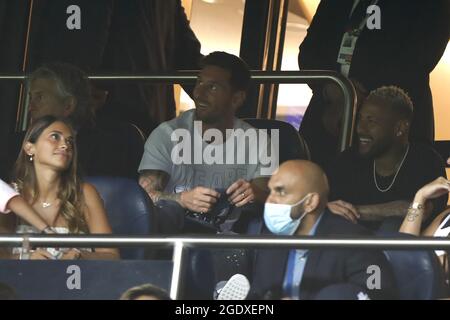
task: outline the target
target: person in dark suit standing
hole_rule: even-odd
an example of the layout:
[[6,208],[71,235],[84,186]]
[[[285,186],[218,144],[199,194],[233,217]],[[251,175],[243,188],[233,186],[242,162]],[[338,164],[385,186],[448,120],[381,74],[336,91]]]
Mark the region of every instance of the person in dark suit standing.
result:
[[[43,64],[54,62],[65,62],[75,65],[88,73],[124,75],[165,73],[180,70],[194,70],[199,68],[199,63],[202,56],[200,52],[201,45],[191,28],[180,0],[155,1],[141,0],[99,0],[95,1],[85,0],[39,0],[34,5],[31,29],[28,71],[34,70]],[[96,120],[106,123],[130,122],[138,126],[147,135],[160,123],[175,117],[175,104],[172,85],[151,83],[114,81],[109,83],[95,82],[97,89],[107,92],[106,105],[100,110]],[[70,5],[78,5],[80,12],[80,29],[70,29],[65,25],[70,16],[66,11]],[[194,86],[184,86],[190,95]]]
[[[384,298],[395,298],[395,292],[392,272],[388,263],[382,252],[377,250],[343,249],[325,249],[306,250],[300,249],[261,249],[257,251],[252,276],[252,287],[250,295],[254,297],[274,299],[278,298],[301,299],[315,299],[317,295],[328,287],[339,285],[350,285],[358,290],[356,298],[367,297],[371,299]],[[329,189],[326,176],[319,166],[311,162],[295,160],[283,163],[269,181],[270,194],[265,205],[264,218],[267,228],[274,234],[281,235],[331,237],[335,236],[360,237],[368,234],[364,228],[353,224],[338,216],[332,214],[327,211],[327,200]],[[376,268],[379,272],[377,279],[371,277],[370,268]]]
[[[394,85],[400,87],[410,95],[415,107],[415,113],[411,128],[411,141],[434,143],[434,121],[432,97],[429,82],[429,75],[442,57],[450,37],[450,1],[446,0],[426,1],[390,0],[344,0],[340,1],[322,0],[308,30],[306,37],[300,46],[298,59],[300,69],[328,70],[337,71],[345,76],[358,81],[369,92],[381,86]],[[322,85],[312,86],[314,94],[303,119],[300,130],[309,144],[313,144],[319,138],[315,127],[321,120],[326,102],[322,101]],[[379,9],[379,26],[375,25],[376,20],[375,11],[367,10],[374,3]],[[315,155],[311,154],[315,162]]]
[[[202,57],[200,50],[201,45],[190,26],[180,0],[155,1],[141,0],[40,0],[27,2],[30,7],[16,1],[0,1],[0,39],[2,46],[1,61],[7,61],[7,69],[1,69],[5,72],[18,73],[24,72],[30,73],[43,65],[53,64],[57,62],[70,64],[90,74],[104,74],[125,75],[166,73],[178,70],[194,70],[199,68],[199,62]],[[109,136],[116,136],[116,132],[122,132],[121,138],[117,145],[131,144],[140,147],[136,131],[142,130],[145,137],[160,123],[175,117],[175,103],[172,85],[137,82],[112,81],[107,83],[101,82],[90,82],[91,93],[96,101],[95,118],[96,127],[106,131]],[[1,82],[0,87],[0,119],[4,121],[0,127],[0,149],[5,150],[13,150],[21,139],[10,139],[16,135],[13,120],[16,120],[18,88]],[[0,154],[0,176],[7,180],[11,172],[8,168],[11,158],[15,159],[17,155],[4,152]],[[75,13],[70,13],[70,7],[78,7],[79,28],[71,29],[68,24]],[[124,175],[135,178],[136,173],[135,167],[129,166],[114,175]],[[17,21],[23,15],[30,15],[29,38],[27,43],[27,28],[18,26],[27,26],[27,21]],[[107,157],[94,148],[84,154],[94,157]],[[22,46],[28,48],[25,66],[22,58],[16,61],[16,57],[21,57],[24,53]],[[194,85],[183,85],[184,89],[191,95]],[[94,172],[101,174],[111,174],[99,166]],[[12,40],[9,36],[11,30],[16,30],[17,25],[18,30]],[[125,152],[121,158],[128,157]],[[16,95],[11,93],[17,89]]]

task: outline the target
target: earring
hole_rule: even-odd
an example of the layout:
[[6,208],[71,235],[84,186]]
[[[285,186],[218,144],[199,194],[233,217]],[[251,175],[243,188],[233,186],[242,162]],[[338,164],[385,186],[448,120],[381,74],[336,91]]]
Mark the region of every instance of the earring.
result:
[[29,155],[29,161],[32,162],[33,162],[33,159],[34,155]]

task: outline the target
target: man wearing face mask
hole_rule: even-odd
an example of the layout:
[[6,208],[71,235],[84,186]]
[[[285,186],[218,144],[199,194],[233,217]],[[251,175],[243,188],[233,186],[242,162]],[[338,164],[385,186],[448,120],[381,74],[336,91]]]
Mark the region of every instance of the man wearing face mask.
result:
[[[276,299],[280,298],[299,299],[314,299],[322,290],[334,285],[352,285],[361,296],[367,296],[372,299],[383,298],[394,298],[393,277],[389,264],[381,251],[373,250],[323,248],[311,250],[299,249],[261,249],[257,251],[253,269],[252,292],[253,297]],[[330,237],[349,237],[368,236],[368,231],[362,227],[351,223],[339,216],[330,213],[327,208],[329,190],[327,178],[321,168],[312,162],[295,160],[283,163],[270,179],[269,184],[270,194],[265,204],[264,217],[266,226],[271,233],[279,235]],[[367,271],[370,266],[378,266],[380,271],[378,282],[374,288],[370,279],[371,273]],[[336,298],[349,298],[345,296]]]

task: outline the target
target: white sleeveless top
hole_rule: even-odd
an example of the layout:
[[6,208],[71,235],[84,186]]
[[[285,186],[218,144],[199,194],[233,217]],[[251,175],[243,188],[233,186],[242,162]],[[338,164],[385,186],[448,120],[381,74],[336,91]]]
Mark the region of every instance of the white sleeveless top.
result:
[[[15,230],[16,234],[32,234],[41,233],[38,229],[33,226],[24,223],[23,219],[18,218],[18,223]],[[54,259],[59,259],[62,255],[64,253],[70,250],[70,248],[44,248],[49,252],[56,258]],[[57,234],[69,234],[69,229],[66,227],[51,227]],[[20,255],[24,249],[21,247],[14,247],[11,253]],[[16,192],[20,193],[20,191],[17,183],[12,183],[12,186]],[[79,248],[77,249],[90,252],[94,251],[90,248]],[[80,232],[79,234],[84,234],[84,232]]]
[[[16,234],[31,234],[40,233],[38,229],[33,226],[25,224],[18,224],[16,228]],[[59,259],[62,255],[70,250],[70,248],[44,248],[53,255],[55,259]],[[69,229],[65,227],[53,227],[52,229],[58,234],[69,234]],[[23,251],[23,247],[14,247],[11,253],[20,255]],[[92,248],[77,248],[83,251],[92,252]],[[84,234],[82,231],[80,234]]]
[[[437,229],[434,234],[434,237],[448,237],[450,233],[450,226],[449,222],[450,218],[450,214],[449,213],[441,223]],[[446,252],[442,250],[436,250],[435,253],[439,256],[441,256],[445,254]]]

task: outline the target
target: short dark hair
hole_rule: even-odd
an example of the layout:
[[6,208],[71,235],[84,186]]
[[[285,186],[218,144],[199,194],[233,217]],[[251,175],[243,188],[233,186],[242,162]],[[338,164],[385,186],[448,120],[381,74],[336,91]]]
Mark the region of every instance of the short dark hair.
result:
[[230,85],[236,90],[240,90],[245,91],[248,89],[251,77],[249,68],[245,61],[238,57],[234,55],[225,52],[217,51],[211,53],[203,58],[200,63],[201,68],[208,66],[216,66],[226,70],[231,73]]
[[37,79],[50,79],[55,81],[57,90],[60,97],[64,99],[70,97],[76,98],[76,106],[74,111],[69,117],[75,127],[80,127],[86,125],[92,125],[94,120],[94,112],[91,105],[91,92],[89,80],[87,76],[82,70],[75,66],[67,63],[59,62],[55,62],[42,65],[29,75],[29,83]]
[[164,290],[154,285],[150,284],[144,284],[142,285],[130,288],[121,295],[120,300],[136,300],[138,297],[143,296],[152,296],[158,299],[159,300],[171,300],[171,299],[168,293]]
[[405,91],[399,87],[395,86],[384,86],[379,88],[372,91],[369,95],[364,102],[364,104],[371,103],[369,104],[380,105],[385,106],[389,108],[398,115],[399,119],[411,121],[413,116],[413,104],[411,99]]

